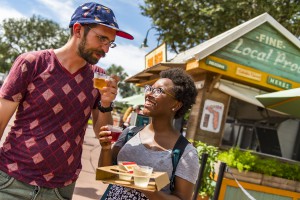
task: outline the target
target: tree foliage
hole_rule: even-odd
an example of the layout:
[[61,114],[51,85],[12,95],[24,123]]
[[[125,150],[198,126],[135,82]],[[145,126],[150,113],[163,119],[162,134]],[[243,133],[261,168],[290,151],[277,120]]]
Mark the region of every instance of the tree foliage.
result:
[[113,64],[106,70],[107,75],[108,74],[114,74],[120,77],[120,81],[118,85],[119,89],[119,92],[123,98],[128,97],[141,92],[141,88],[137,87],[134,85],[133,84],[124,82],[124,81],[128,76],[128,75],[125,71],[124,73],[124,68],[121,66],[117,66]]
[[35,15],[28,19],[26,18],[16,19],[12,18],[4,19],[1,25],[0,34],[0,71],[4,72],[9,70],[13,62],[19,54],[30,51],[53,48],[57,48],[61,46],[67,42],[69,35],[69,31],[60,27],[57,23],[50,20],[39,17]]
[[145,0],[145,5],[140,6],[143,15],[152,18],[153,27],[156,27],[159,33],[159,38],[170,45],[171,49],[177,53],[185,50],[226,31],[240,24],[266,12],[270,15],[297,37],[300,38],[300,0],[163,0]]

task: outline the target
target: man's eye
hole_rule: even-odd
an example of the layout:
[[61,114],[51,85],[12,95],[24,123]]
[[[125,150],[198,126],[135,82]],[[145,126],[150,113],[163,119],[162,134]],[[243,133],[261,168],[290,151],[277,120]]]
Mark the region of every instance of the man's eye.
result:
[[100,41],[105,42],[106,40],[106,38],[104,37],[99,37]]

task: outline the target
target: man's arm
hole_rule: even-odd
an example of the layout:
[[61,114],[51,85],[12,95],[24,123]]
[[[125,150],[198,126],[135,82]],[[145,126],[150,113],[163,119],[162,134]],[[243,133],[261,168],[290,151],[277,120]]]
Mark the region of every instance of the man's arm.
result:
[[[116,97],[118,88],[117,84],[119,80],[119,77],[114,75],[112,75],[110,79],[111,80],[106,80],[107,84],[107,86],[100,90],[99,91],[101,95],[101,106],[106,108],[109,107]],[[99,134],[100,130],[101,127],[109,124],[113,124],[113,119],[111,113],[112,112],[101,112],[97,109],[93,109],[92,111],[93,127],[96,137],[99,138]]]
[[[93,109],[92,112],[93,128],[94,131],[97,138],[99,138],[99,134],[98,134],[101,127],[106,125],[109,124],[113,124],[113,120],[112,117],[111,112],[107,112],[103,113],[101,112],[97,109]],[[107,106],[108,107],[110,104]]]
[[0,119],[0,141],[2,137],[2,136],[7,125],[10,119],[14,113],[16,109],[18,106],[19,102],[15,102],[11,101],[1,98],[0,99],[0,114],[1,112]]

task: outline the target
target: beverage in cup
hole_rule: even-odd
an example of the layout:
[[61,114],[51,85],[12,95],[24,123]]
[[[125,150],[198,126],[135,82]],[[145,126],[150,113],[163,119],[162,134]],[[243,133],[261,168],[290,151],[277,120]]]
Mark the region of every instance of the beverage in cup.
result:
[[117,141],[119,137],[122,132],[123,129],[121,127],[110,125],[108,125],[108,130],[111,131],[112,140],[110,141],[115,142]]
[[104,80],[108,80],[110,77],[107,75],[103,73],[98,72],[94,72],[94,78],[93,80],[94,84],[94,88],[100,89],[100,90],[107,86],[107,82]]
[[119,179],[124,180],[131,180],[132,176],[133,175],[129,175],[132,174],[133,172],[133,167],[137,165],[135,162],[123,161],[118,161],[118,165],[120,169],[124,171],[124,173],[128,173],[128,175],[120,174],[119,175]]
[[133,174],[137,176],[134,176],[134,184],[139,187],[147,187],[149,183],[151,174],[152,174],[153,170],[153,168],[148,166],[144,166],[138,165],[133,168]]

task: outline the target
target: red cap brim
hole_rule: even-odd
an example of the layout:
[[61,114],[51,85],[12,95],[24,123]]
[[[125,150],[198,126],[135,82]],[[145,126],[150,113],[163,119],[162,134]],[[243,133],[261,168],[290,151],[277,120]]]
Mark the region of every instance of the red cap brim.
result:
[[134,39],[134,37],[128,33],[119,29],[119,28],[105,24],[101,23],[97,23],[102,25],[113,29],[116,30],[116,35],[127,39],[132,40]]
[[133,40],[135,38],[133,36],[123,31],[117,31],[116,35],[130,40]]

